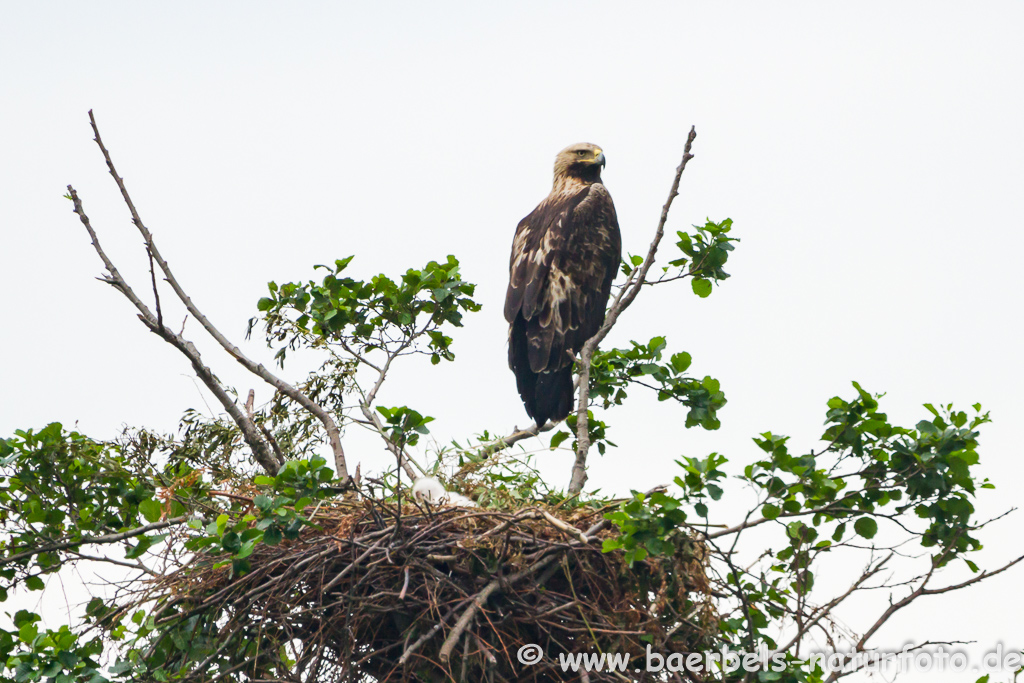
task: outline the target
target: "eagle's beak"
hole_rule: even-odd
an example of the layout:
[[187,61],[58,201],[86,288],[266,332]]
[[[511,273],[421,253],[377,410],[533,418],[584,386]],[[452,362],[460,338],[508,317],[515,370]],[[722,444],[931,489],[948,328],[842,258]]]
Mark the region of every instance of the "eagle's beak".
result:
[[595,159],[595,163],[601,166],[601,167],[605,167],[606,163],[606,158],[602,151],[599,151]]

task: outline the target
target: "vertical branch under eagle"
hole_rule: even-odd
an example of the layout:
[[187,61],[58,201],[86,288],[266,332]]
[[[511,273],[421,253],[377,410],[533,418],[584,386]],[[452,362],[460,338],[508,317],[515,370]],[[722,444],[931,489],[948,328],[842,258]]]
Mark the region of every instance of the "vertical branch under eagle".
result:
[[578,357],[579,377],[579,395],[576,408],[576,437],[577,448],[568,491],[570,495],[580,494],[587,479],[586,462],[590,446],[588,410],[589,406],[589,375],[593,354],[615,324],[619,316],[634,300],[645,283],[647,274],[654,262],[657,250],[664,233],[664,229],[672,203],[677,195],[681,177],[689,160],[693,157],[690,150],[697,133],[692,125],[685,144],[681,162],[677,169],[667,200],[663,207],[656,231],[643,263],[632,271],[607,310],[604,322],[597,332],[584,345]]

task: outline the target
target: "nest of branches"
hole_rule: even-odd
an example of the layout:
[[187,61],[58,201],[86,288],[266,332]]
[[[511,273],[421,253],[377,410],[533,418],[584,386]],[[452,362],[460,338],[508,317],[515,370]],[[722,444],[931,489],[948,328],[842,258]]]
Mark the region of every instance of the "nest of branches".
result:
[[[298,539],[275,545],[260,544],[250,558],[251,572],[233,577],[230,566],[205,555],[161,581],[156,591],[165,597],[160,624],[180,623],[179,637],[202,642],[210,657],[197,665],[194,657],[184,666],[195,680],[242,679],[265,681],[578,681],[581,674],[561,671],[559,654],[623,652],[642,657],[648,644],[663,651],[687,652],[707,649],[716,625],[705,574],[705,548],[691,538],[679,537],[673,555],[651,557],[627,567],[620,552],[602,553],[602,540],[612,535],[600,509],[582,508],[564,512],[537,506],[508,511],[467,508],[426,509],[408,505],[400,512],[367,500],[320,510]],[[592,671],[589,681],[623,680],[621,674]]]

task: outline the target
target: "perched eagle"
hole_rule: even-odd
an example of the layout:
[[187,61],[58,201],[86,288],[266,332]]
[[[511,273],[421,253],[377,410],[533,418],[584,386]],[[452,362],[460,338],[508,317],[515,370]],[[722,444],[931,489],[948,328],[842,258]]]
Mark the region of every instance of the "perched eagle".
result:
[[606,160],[601,148],[585,142],[567,147],[556,156],[552,192],[518,224],[512,248],[509,281],[504,310],[509,325],[509,364],[516,377],[518,390],[529,416],[539,425],[566,418],[573,407],[573,365],[576,354],[603,323],[610,289],[621,259],[621,241],[614,204],[599,175]]

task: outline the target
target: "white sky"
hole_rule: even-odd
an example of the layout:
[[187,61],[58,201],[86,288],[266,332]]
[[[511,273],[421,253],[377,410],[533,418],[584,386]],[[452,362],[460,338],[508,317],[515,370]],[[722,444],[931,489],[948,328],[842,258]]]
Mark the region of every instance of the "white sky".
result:
[[[592,460],[590,485],[621,493],[671,481],[674,457],[720,451],[740,466],[757,457],[749,437],[766,430],[792,435],[796,450],[815,445],[829,396],[851,394],[850,380],[888,394],[883,404],[897,421],[917,423],[923,402],[983,403],[996,419],[982,437],[983,472],[1000,487],[978,501],[981,512],[993,515],[1018,503],[1015,484],[1024,474],[1014,425],[1024,411],[1019,333],[1024,90],[1024,8],[1018,3],[719,3],[687,4],[539,3],[5,3],[0,12],[0,285],[6,312],[0,331],[0,434],[57,420],[97,437],[113,437],[123,423],[172,431],[185,407],[206,408],[184,358],[144,329],[120,295],[93,279],[102,268],[63,193],[74,183],[108,251],[141,294],[149,290],[143,249],[91,137],[86,112],[93,107],[121,174],[182,283],[212,320],[239,343],[266,282],[309,278],[312,266],[354,253],[354,274],[392,273],[455,253],[484,306],[455,336],[457,362],[435,368],[417,360],[400,365],[380,397],[385,406],[404,402],[434,417],[438,441],[528,424],[507,367],[502,306],[513,227],[549,190],[552,158],[565,144],[586,140],[602,145],[609,159],[604,179],[615,200],[627,251],[646,250],[691,123],[699,133],[669,228],[731,216],[741,242],[727,269],[734,277],[705,301],[691,295],[687,284],[645,291],[612,335],[612,344],[666,334],[671,351],[691,351],[694,373],[719,377],[729,401],[715,434],[682,429],[683,412],[645,397],[609,416],[617,448]],[[879,646],[946,638],[1020,647],[1019,570],[958,595],[934,597],[892,622],[873,642]],[[190,323],[187,328],[219,375],[265,402],[272,393],[243,374]],[[1021,551],[1018,515],[987,532],[980,564],[991,567]],[[350,459],[371,468],[385,462],[378,444],[352,433],[347,444]],[[565,486],[572,457],[564,452],[540,456],[554,484]],[[849,611],[850,625],[864,629],[878,604]],[[975,680],[931,675],[907,680]],[[245,350],[268,361],[261,343]]]

